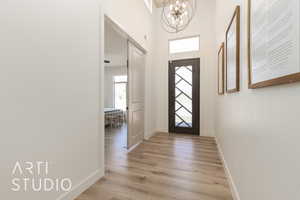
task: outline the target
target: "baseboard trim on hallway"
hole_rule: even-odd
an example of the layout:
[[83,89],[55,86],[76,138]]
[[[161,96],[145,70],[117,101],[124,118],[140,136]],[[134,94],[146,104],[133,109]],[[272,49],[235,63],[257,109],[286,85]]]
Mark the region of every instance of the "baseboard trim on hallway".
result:
[[64,193],[57,198],[57,200],[73,200],[79,196],[79,195],[85,191],[99,180],[104,176],[103,172],[100,171],[102,170],[98,170],[94,172],[78,184],[72,187],[72,189],[68,192]]
[[138,142],[138,143],[134,145],[126,151],[128,152],[126,153],[129,153],[142,143],[144,141],[142,141]]
[[240,197],[240,196],[237,189],[236,184],[235,184],[232,176],[227,163],[224,156],[221,146],[217,137],[215,137],[216,143],[217,143],[218,151],[222,161],[223,165],[225,169],[225,171],[230,187],[231,192],[233,196],[233,199],[236,200],[241,200]]
[[145,135],[145,140],[148,140],[157,133],[157,131],[153,131],[150,133]]

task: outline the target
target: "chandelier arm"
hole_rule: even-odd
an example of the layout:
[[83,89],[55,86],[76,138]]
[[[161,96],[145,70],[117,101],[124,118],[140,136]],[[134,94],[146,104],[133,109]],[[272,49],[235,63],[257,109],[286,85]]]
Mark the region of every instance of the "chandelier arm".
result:
[[[192,13],[189,18],[188,22],[184,26],[182,30],[184,30],[188,25],[189,27],[189,25],[193,19],[195,15],[197,8],[197,1],[195,0],[193,0],[194,4],[193,5],[190,5],[192,12]],[[194,8],[193,6],[194,5]]]
[[165,6],[163,9],[162,15],[162,19],[165,21],[163,22],[167,24],[167,26],[169,26],[174,29],[176,29],[176,27],[172,25],[169,21],[168,19],[167,21],[167,16],[165,14]]
[[[162,28],[167,32],[172,34],[177,32],[173,31],[171,31],[166,28],[165,25],[170,27],[172,30],[174,29],[172,25],[170,24],[168,20],[164,19],[166,18],[165,13],[165,9],[167,5],[171,3],[170,0],[166,0],[168,1],[164,1],[164,4],[161,15],[161,22]],[[167,2],[169,3],[166,3]]]
[[163,27],[166,31],[170,33],[174,33],[178,32],[178,28],[174,25],[171,24],[169,20],[167,20],[167,18],[166,14],[165,9],[167,6],[168,5],[170,4],[170,1],[168,1],[169,3],[164,5],[162,13],[162,17],[161,18],[164,24],[165,24],[170,27],[170,28],[174,30],[175,31],[171,31],[167,30],[167,29],[164,25]]
[[[162,28],[167,32],[173,34],[177,32],[175,28],[171,25],[169,25],[169,26],[171,30],[168,30],[164,25],[166,22],[165,23],[163,17],[161,18],[162,24]],[[163,16],[163,12],[162,15]]]
[[[171,33],[176,33],[176,29],[172,27],[169,27],[173,30],[175,31],[171,31],[167,29],[163,24],[162,27],[166,32]],[[164,23],[163,21],[162,23]],[[162,20],[162,19],[161,18],[161,20]]]
[[197,7],[196,6],[196,1],[193,2],[195,2],[195,6],[194,10],[191,6],[192,11],[193,11],[188,20],[186,24],[184,25],[182,30],[184,30],[188,25],[189,27],[189,25],[193,19],[195,15],[195,11]]
[[163,8],[163,10],[161,18],[165,24],[166,23],[168,26],[172,26],[167,19],[165,13],[165,8]]

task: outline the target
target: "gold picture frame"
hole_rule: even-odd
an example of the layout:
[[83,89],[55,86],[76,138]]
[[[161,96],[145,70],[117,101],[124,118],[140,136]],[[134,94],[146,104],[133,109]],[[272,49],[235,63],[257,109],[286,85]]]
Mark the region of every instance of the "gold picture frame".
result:
[[300,72],[287,75],[271,79],[255,83],[253,83],[253,80],[252,67],[252,29],[251,25],[252,21],[252,14],[251,16],[252,10],[252,0],[248,0],[248,21],[247,40],[248,46],[247,44],[248,56],[248,88],[250,89],[254,89],[272,86],[277,85],[292,83],[300,81]]
[[224,42],[223,42],[220,47],[218,53],[218,93],[219,95],[223,95],[225,92],[225,84],[224,86],[225,80],[224,82],[225,76],[225,57]]
[[[226,32],[226,49],[226,91],[228,93],[232,93],[240,91],[240,6],[237,6],[235,10]],[[233,51],[235,52],[234,55],[229,56],[228,57],[229,51],[228,47],[229,47],[228,42],[230,34],[231,32],[234,37],[235,37]],[[229,88],[231,81],[229,84],[229,82],[231,78],[230,76],[235,76],[234,81],[231,82],[236,84],[235,85],[235,86],[231,88]],[[229,69],[229,62],[235,62],[234,67],[233,69]],[[229,70],[231,73],[231,70],[234,70],[233,74],[229,74]],[[235,30],[232,30],[233,27],[235,27]],[[230,60],[230,58],[233,59],[234,60]],[[231,56],[235,57],[231,58]]]

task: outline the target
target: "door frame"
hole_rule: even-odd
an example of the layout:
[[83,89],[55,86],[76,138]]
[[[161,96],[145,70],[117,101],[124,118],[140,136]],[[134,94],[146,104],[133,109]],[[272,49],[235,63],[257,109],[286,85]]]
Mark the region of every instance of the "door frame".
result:
[[[148,53],[146,49],[134,38],[129,35],[125,30],[108,15],[102,10],[101,11],[102,13],[101,18],[102,16],[101,23],[101,28],[103,29],[101,32],[102,35],[100,39],[101,39],[100,46],[103,47],[103,51],[101,51],[101,66],[102,66],[101,71],[102,76],[101,85],[104,85],[104,76],[105,78],[104,69],[104,62],[102,62],[103,59],[104,61],[104,45],[103,45],[105,41],[105,24],[106,22],[110,25],[123,37],[127,40],[127,66],[128,68],[128,50],[129,46],[128,44],[129,42],[133,45],[143,53],[145,57],[145,61],[147,59]],[[103,148],[100,149],[101,154],[105,157],[104,153],[105,145],[105,134],[102,134],[100,139],[103,139]],[[104,103],[101,103],[100,114],[103,118],[102,120],[104,121]],[[129,84],[129,79],[128,77],[127,90],[127,106],[128,108],[129,96],[128,98],[129,90],[128,86]],[[104,102],[104,89],[103,89],[101,97],[100,101]],[[145,129],[146,125],[146,121],[144,121],[144,140],[146,131]],[[126,148],[130,151],[136,147],[136,146],[131,147],[133,148],[128,149],[128,145],[126,141]],[[105,133],[105,129],[102,126],[102,122],[100,125],[100,129]],[[127,140],[128,138],[130,129],[127,126]],[[144,119],[146,119],[145,116],[147,111],[146,110],[146,106],[144,112]],[[129,69],[127,68],[127,75],[129,78]],[[144,69],[144,75],[145,73],[146,67],[146,63],[143,64],[145,64]],[[128,109],[127,111],[127,119],[128,117]],[[103,159],[103,163],[105,163],[105,159]],[[145,97],[144,99],[144,106],[145,104]],[[146,86],[146,81],[144,83]]]
[[[185,133],[189,134],[200,135],[200,58],[191,58],[189,59],[170,60],[169,63],[169,69],[168,76],[169,83],[168,87],[169,93],[169,117],[168,115],[169,121],[169,132],[172,133]],[[193,117],[192,121],[193,127],[191,128],[175,127],[175,85],[174,64],[181,66],[183,66],[188,64],[189,62],[193,67],[193,87],[192,92],[193,96],[192,107]]]

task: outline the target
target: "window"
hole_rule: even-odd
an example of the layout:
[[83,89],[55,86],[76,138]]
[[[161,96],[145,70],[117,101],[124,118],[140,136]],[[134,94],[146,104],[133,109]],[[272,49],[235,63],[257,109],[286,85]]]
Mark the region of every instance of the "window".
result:
[[173,54],[180,53],[190,52],[199,51],[200,44],[200,40],[199,36],[195,36],[197,37],[191,37],[182,39],[174,40],[169,41],[169,54]]
[[152,13],[152,8],[153,0],[144,0],[144,2],[147,8],[149,9],[150,13]]
[[114,82],[117,83],[122,82],[126,82],[127,84],[127,76],[114,76]]
[[114,102],[115,108],[120,109],[124,111],[126,111],[127,105],[127,76],[115,76],[114,79]]

